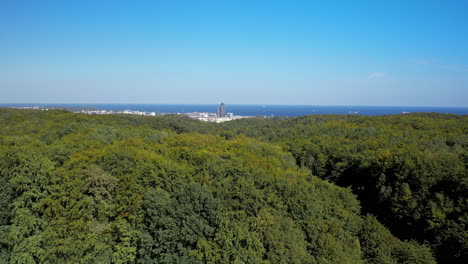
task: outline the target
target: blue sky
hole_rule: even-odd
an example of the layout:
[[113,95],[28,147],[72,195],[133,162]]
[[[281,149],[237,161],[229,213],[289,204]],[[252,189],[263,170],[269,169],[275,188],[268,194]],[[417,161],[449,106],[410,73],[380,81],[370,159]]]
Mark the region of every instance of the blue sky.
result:
[[201,104],[225,102],[231,104],[354,105],[437,106],[468,106],[468,1],[254,1],[194,1],[48,1],[0,0],[0,103],[172,103]]

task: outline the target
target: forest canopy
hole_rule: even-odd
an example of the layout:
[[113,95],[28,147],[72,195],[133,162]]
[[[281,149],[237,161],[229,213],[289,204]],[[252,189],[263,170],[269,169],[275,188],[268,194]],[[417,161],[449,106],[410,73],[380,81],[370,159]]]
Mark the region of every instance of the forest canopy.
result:
[[219,124],[205,123],[176,115],[145,117],[122,115],[90,115],[74,114],[64,111],[44,111],[0,109],[0,263],[351,263],[464,263],[467,259],[467,148],[468,140],[466,116],[435,114],[419,114],[369,117],[350,115],[321,115],[282,119],[246,119]]

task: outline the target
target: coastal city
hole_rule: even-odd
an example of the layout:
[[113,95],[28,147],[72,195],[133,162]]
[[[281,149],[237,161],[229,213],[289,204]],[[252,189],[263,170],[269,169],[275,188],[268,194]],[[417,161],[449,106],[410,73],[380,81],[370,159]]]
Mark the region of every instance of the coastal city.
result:
[[146,116],[155,116],[171,114],[185,115],[193,119],[196,119],[202,121],[219,123],[234,120],[246,118],[252,118],[255,116],[244,116],[234,115],[234,113],[226,111],[226,104],[222,103],[217,107],[216,112],[204,112],[174,113],[165,113],[149,112],[133,110],[124,110],[120,111],[110,110],[98,110],[91,108],[83,108],[77,107],[73,108],[51,107],[30,106],[14,107],[11,108],[22,109],[42,110],[44,111],[61,109],[76,113],[91,115],[99,115],[120,114],[124,114]]

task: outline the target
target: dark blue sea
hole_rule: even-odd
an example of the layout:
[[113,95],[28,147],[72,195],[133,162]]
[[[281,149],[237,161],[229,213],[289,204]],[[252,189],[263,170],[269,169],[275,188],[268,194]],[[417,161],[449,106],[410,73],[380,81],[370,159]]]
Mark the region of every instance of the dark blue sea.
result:
[[[371,116],[376,115],[389,115],[407,113],[426,112],[447,113],[461,115],[468,115],[468,107],[414,107],[392,106],[315,106],[295,105],[291,106],[285,105],[246,105],[234,104],[232,105],[226,104],[226,112],[231,112],[235,115],[248,116],[297,116],[317,114],[350,114],[367,115]],[[172,104],[0,104],[0,107],[18,107],[33,106],[58,108],[85,107],[94,108],[98,110],[110,110],[117,111],[128,110],[161,113],[159,114],[170,113],[209,112],[216,112],[218,105]]]

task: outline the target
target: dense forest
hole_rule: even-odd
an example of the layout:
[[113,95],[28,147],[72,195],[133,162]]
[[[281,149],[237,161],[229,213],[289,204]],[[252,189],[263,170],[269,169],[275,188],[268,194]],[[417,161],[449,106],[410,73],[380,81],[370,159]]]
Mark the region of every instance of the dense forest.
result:
[[150,117],[122,115],[85,115],[59,111],[0,109],[0,263],[291,263],[389,263],[467,263],[468,183],[468,117],[444,114],[412,114],[370,117],[353,115],[318,115],[289,118],[236,120],[219,124],[201,122],[177,115]]

